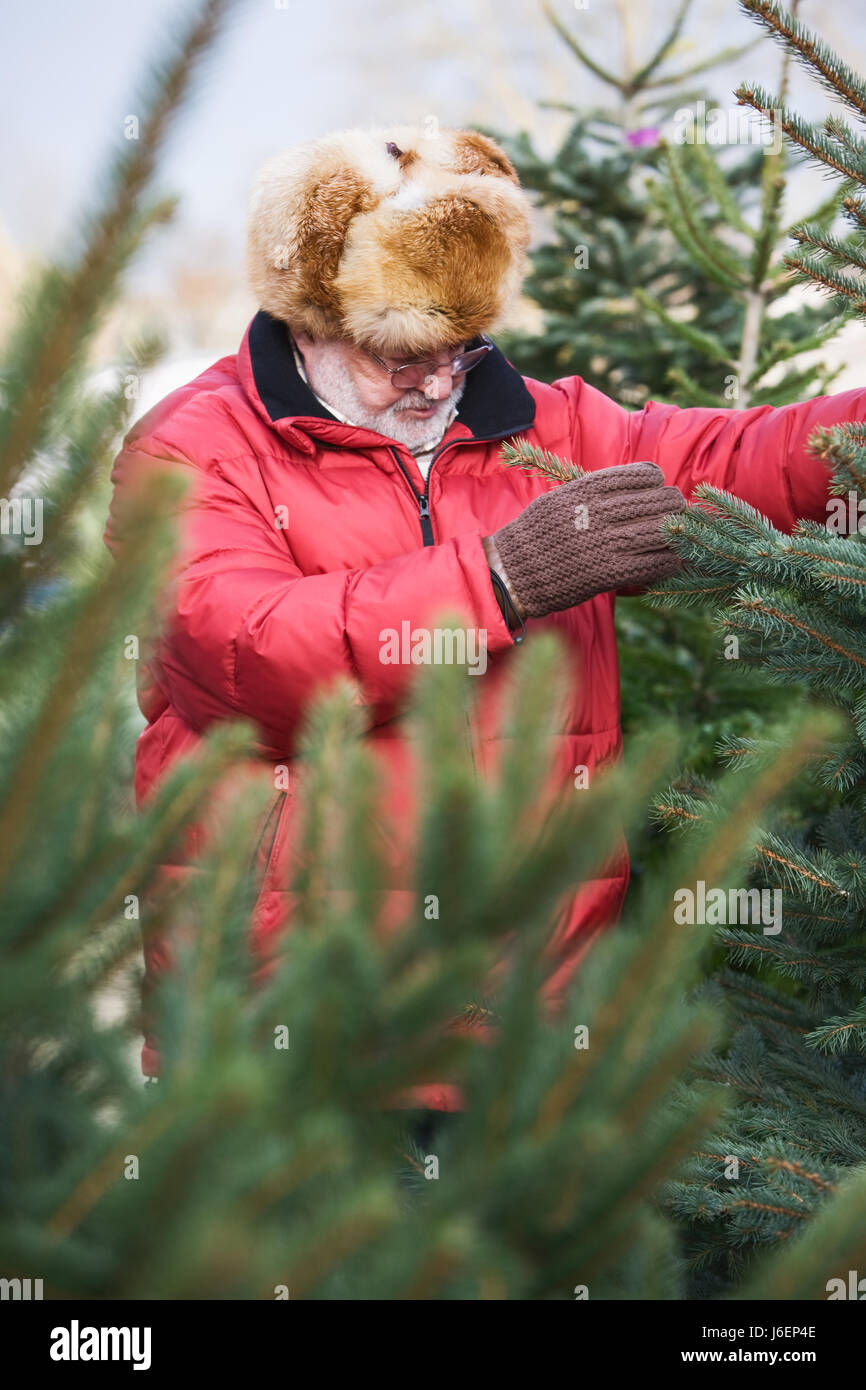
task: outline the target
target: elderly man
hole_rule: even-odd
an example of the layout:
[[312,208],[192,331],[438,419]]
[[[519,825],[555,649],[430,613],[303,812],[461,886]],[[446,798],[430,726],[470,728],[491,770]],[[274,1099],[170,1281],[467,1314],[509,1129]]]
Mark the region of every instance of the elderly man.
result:
[[[175,578],[162,637],[142,673],[140,700],[147,723],[137,747],[136,790],[140,804],[214,721],[245,716],[258,726],[262,760],[290,764],[310,699],[340,676],[354,681],[365,710],[368,742],[384,773],[383,819],[396,852],[386,913],[394,923],[412,907],[411,877],[399,847],[412,837],[410,758],[398,725],[413,666],[385,634],[431,632],[438,615],[455,612],[482,641],[485,658],[471,750],[481,776],[494,767],[502,743],[497,714],[502,681],[524,637],[553,625],[560,634],[573,679],[570,705],[557,742],[556,775],[570,788],[578,766],[592,780],[620,751],[618,670],[613,618],[615,593],[670,575],[679,564],[664,542],[660,523],[704,480],[740,496],[785,530],[799,517],[824,518],[827,471],[804,447],[814,427],[866,417],[866,392],[851,391],[780,408],[688,409],[652,402],[632,414],[574,375],[548,384],[520,376],[488,337],[519,293],[530,232],[528,200],[503,149],[477,132],[400,127],[342,131],[291,150],[265,166],[252,196],[248,230],[249,275],[260,306],[238,350],[165,399],[129,432],[114,469],[115,494],[104,538],[112,548],[122,543],[122,500],[141,472],[169,466],[190,477]],[[629,876],[624,856],[602,878],[582,884],[551,929],[551,998],[564,988],[593,932],[617,918]],[[277,789],[258,852],[261,884],[252,931],[258,951],[292,916],[287,874],[299,781],[292,775],[288,791]],[[518,436],[577,462],[589,476],[561,485],[501,464],[501,443]],[[417,1102],[444,1111],[460,1103],[445,1085],[418,1089]],[[147,941],[150,978],[169,961],[166,944]],[[153,1035],[142,1050],[145,1074],[159,1070]]]

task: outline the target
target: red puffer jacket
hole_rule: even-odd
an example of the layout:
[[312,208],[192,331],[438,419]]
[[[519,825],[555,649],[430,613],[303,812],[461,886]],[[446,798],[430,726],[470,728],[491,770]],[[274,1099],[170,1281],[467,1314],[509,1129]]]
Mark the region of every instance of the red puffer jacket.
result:
[[[650,403],[632,414],[575,375],[547,384],[522,377],[496,348],[468,375],[458,414],[436,452],[426,485],[409,450],[368,429],[345,425],[329,415],[297,373],[284,325],[260,311],[248,327],[238,354],[224,358],[159,403],[128,432],[112,473],[114,494],[104,539],[113,552],[122,542],[122,502],[141,472],[171,462],[193,475],[193,499],[184,506],[178,579],[165,636],[139,674],[139,701],[147,722],[136,747],[136,797],[141,806],[174,760],[190,752],[213,721],[244,715],[257,723],[263,761],[290,764],[289,791],[276,793],[261,851],[262,886],[251,931],[257,954],[291,915],[285,884],[297,783],[291,769],[294,741],[309,698],[339,675],[357,682],[368,720],[370,744],[385,771],[385,822],[393,826],[394,870],[387,914],[396,923],[413,898],[399,844],[406,839],[409,760],[395,715],[413,667],[380,660],[383,630],[433,627],[443,612],[465,615],[466,627],[486,630],[488,655],[472,749],[479,769],[493,767],[498,747],[497,697],[504,669],[520,656],[494,595],[481,538],[512,519],[550,483],[499,462],[500,441],[518,434],[589,469],[652,459],[687,497],[701,480],[736,493],[788,531],[797,517],[824,518],[828,474],[803,447],[815,425],[866,418],[866,390],[854,390],[779,408],[764,405],[741,411]],[[527,626],[527,639],[544,626],[558,629],[574,662],[573,698],[559,743],[557,776],[569,787],[579,765],[593,773],[618,756],[622,740],[612,593]],[[564,988],[595,931],[618,917],[629,878],[624,851],[606,876],[581,885],[551,934],[551,995]],[[446,1110],[460,1105],[459,1094],[446,1085],[419,1088],[411,1100]],[[170,962],[166,943],[145,946],[149,979]],[[148,1036],[141,1057],[145,1074],[158,1073],[155,1039]],[[162,870],[168,879],[190,871],[177,862]]]

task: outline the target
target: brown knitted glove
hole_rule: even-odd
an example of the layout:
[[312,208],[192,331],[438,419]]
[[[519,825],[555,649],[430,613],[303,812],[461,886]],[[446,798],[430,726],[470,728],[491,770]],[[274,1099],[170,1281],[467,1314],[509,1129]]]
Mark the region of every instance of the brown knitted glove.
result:
[[491,550],[501,560],[501,573],[522,616],[539,617],[574,606],[601,592],[645,584],[675,574],[683,563],[667,544],[661,528],[664,516],[684,510],[687,502],[677,487],[665,486],[663,471],[651,461],[604,468],[559,486],[533,500],[516,519],[493,533]]

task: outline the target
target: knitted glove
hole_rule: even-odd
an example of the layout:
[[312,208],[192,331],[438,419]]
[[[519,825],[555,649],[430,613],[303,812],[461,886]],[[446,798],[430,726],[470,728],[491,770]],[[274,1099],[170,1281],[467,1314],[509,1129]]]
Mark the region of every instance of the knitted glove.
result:
[[601,592],[644,584],[674,575],[683,565],[679,557],[669,548],[661,528],[663,517],[686,509],[686,502],[678,488],[665,485],[663,471],[651,461],[605,468],[559,486],[533,500],[516,519],[492,534],[490,552],[500,560],[500,573],[522,617],[538,617],[573,606]]

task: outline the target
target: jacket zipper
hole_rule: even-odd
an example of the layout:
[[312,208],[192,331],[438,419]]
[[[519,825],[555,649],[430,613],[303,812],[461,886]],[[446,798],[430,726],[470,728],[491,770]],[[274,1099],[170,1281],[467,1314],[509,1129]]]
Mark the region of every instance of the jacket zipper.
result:
[[418,505],[421,533],[424,546],[435,544],[435,540],[429,503],[429,490],[433,467],[438,459],[447,449],[462,443],[485,443],[508,437],[531,427],[532,420],[525,425],[509,430],[500,435],[479,439],[473,436],[468,439],[453,439],[444,444],[433,454],[427,474],[423,493],[418,492],[400,457],[398,449],[394,446],[390,446],[390,450]]
[[439,453],[435,454],[431,460],[426,479],[424,492],[419,494],[403,464],[396,447],[391,445],[391,451],[396,462],[407,482],[418,504],[419,510],[419,518],[423,544],[425,547],[435,544],[429,505],[429,490],[430,472]]

